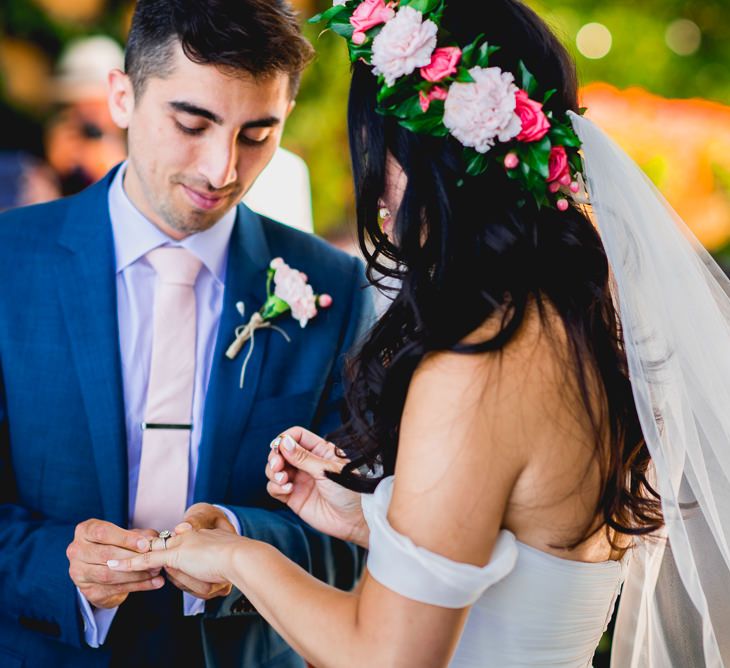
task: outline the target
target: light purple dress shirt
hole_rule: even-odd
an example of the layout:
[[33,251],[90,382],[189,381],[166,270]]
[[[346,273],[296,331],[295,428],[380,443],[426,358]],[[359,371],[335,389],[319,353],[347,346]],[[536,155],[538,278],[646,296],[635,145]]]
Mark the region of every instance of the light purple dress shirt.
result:
[[[153,308],[156,274],[145,258],[147,252],[161,246],[183,246],[203,262],[195,286],[197,321],[196,362],[193,397],[187,504],[192,504],[202,429],[203,411],[222,307],[229,242],[236,215],[235,208],[228,212],[210,229],[178,241],[171,239],[152,223],[132,204],[123,187],[123,180],[127,164],[123,163],[110,185],[108,200],[115,248],[117,303],[127,438],[129,517],[133,517],[137,491],[142,445],[142,423],[146,403],[152,347]],[[84,625],[85,640],[90,647],[98,647],[104,643],[117,609],[94,609],[77,589]],[[184,614],[191,615],[202,613],[206,602],[184,592]],[[240,527],[236,516],[226,508],[222,509],[240,534]]]

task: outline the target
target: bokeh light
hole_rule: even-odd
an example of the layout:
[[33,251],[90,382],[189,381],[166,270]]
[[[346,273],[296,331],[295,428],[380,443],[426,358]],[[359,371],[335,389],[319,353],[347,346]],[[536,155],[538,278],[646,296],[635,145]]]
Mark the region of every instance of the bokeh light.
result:
[[702,33],[698,25],[689,19],[678,19],[669,25],[666,32],[665,39],[667,46],[678,55],[687,56],[694,54],[699,50],[702,40]]
[[576,45],[581,54],[587,58],[592,59],[600,59],[605,57],[611,50],[613,42],[613,38],[609,29],[604,24],[594,22],[584,25],[579,31],[576,38]]

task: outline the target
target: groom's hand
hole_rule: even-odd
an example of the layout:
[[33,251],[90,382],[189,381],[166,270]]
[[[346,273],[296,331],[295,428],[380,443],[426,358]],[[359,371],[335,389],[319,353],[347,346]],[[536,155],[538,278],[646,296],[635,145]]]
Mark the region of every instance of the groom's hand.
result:
[[[188,509],[183,520],[189,527],[184,528],[188,530],[213,529],[220,529],[237,534],[235,527],[231,524],[223,511],[212,505],[204,503],[197,503]],[[219,584],[213,584],[204,582],[191,577],[181,571],[167,567],[165,570],[170,581],[181,590],[189,593],[200,599],[209,600],[217,597],[226,596],[231,592],[232,587],[231,583]],[[181,531],[176,527],[176,533]]]
[[77,524],[74,540],[68,547],[66,553],[69,560],[69,575],[84,597],[94,606],[100,608],[113,608],[123,603],[131,592],[159,589],[165,583],[159,571],[132,573],[115,573],[106,566],[107,560],[129,558],[149,550],[149,538],[157,537],[157,532],[150,530],[126,530],[108,522],[94,519]]

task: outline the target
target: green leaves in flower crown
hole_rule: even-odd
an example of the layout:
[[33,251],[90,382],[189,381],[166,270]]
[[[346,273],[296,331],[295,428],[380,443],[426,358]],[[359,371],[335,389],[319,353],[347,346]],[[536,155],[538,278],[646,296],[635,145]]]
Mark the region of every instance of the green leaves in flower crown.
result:
[[417,11],[418,11],[425,15],[426,14],[435,11],[439,6],[444,4],[444,0],[401,0],[399,4],[400,7],[410,7]]
[[490,46],[484,34],[480,34],[474,41],[463,49],[462,54],[462,65],[467,70],[477,66],[485,68],[489,66],[489,59],[492,54],[500,50],[499,46]]
[[348,22],[353,10],[345,5],[336,5],[323,12],[311,17],[307,22],[311,24],[316,24],[322,22],[329,22],[336,18],[341,14],[348,13]]

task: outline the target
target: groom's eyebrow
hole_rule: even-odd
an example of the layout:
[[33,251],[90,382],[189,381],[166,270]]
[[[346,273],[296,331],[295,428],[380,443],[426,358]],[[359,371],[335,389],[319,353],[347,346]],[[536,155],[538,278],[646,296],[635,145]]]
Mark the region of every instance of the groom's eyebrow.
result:
[[[224,121],[220,116],[209,110],[191,103],[183,101],[171,101],[169,106],[176,111],[206,119],[218,125],[223,125]],[[251,121],[243,124],[241,128],[246,129],[266,127],[272,127],[281,123],[281,119],[275,116],[270,116]]]
[[204,118],[218,125],[223,125],[223,119],[218,115],[211,111],[188,102],[180,101],[173,101],[169,102],[169,106],[176,111]]

